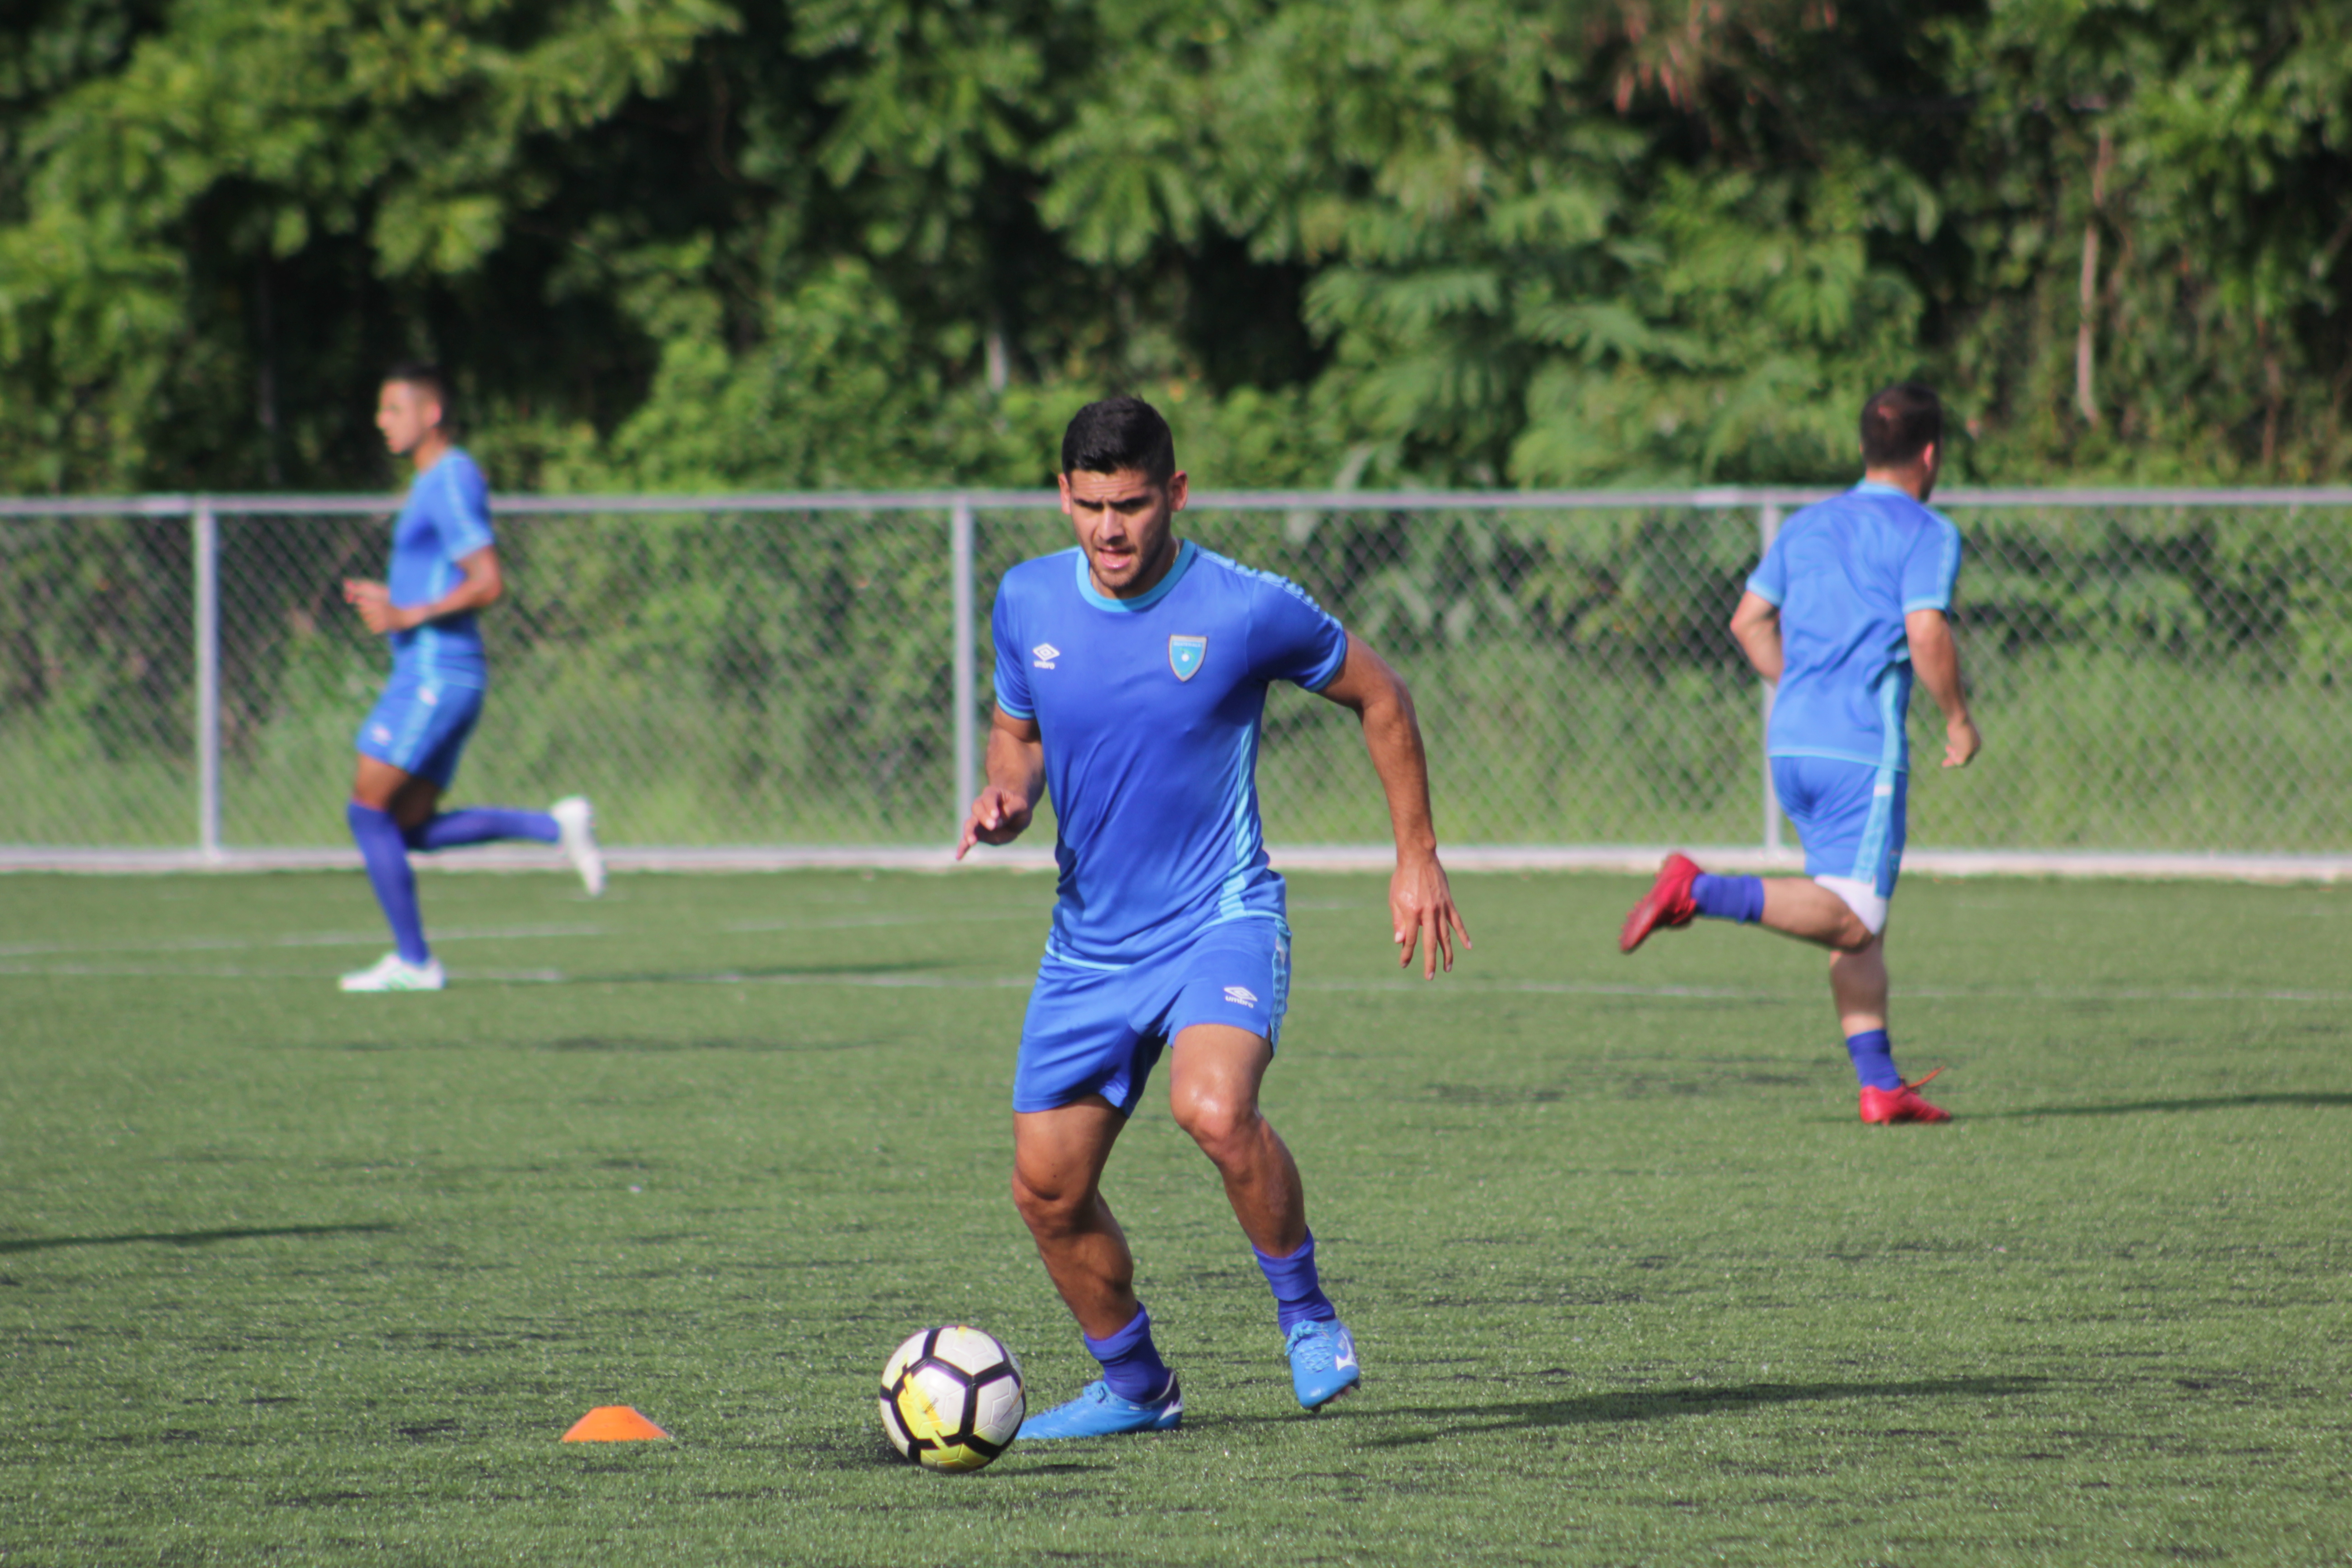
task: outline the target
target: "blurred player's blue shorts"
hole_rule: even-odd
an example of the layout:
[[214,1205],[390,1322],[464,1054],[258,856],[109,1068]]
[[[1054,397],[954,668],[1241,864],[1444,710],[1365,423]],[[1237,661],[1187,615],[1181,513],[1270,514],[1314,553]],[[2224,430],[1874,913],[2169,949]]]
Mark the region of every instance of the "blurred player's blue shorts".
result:
[[1025,1019],[1014,1078],[1013,1108],[1017,1113],[1055,1109],[1099,1093],[1123,1114],[1131,1114],[1164,1047],[1181,1029],[1204,1023],[1242,1027],[1276,1045],[1287,1002],[1290,934],[1286,923],[1268,918],[1247,918],[1205,927],[1196,936],[1150,959],[1122,967],[1084,963],[1048,951],[1041,964]]
[[445,789],[452,783],[467,742],[480,713],[485,694],[479,688],[423,681],[415,675],[396,670],[389,686],[361,727],[357,738],[357,751]]
[[1802,756],[1772,757],[1771,776],[1781,806],[1797,826],[1805,853],[1807,875],[1860,883],[1882,900],[1892,895],[1898,877],[1906,828],[1907,773],[1843,760]]

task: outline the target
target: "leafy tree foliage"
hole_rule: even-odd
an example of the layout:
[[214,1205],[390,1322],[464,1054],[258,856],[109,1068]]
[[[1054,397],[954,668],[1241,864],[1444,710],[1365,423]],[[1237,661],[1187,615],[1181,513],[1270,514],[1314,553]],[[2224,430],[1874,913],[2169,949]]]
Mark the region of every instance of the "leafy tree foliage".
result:
[[2336,465],[2352,354],[2342,303],[2352,280],[2352,20],[2313,0],[26,0],[0,17],[0,489],[348,487],[388,475],[368,419],[373,377],[391,359],[425,353],[457,369],[476,444],[508,487],[1035,483],[1075,400],[1132,387],[1174,406],[1189,466],[1211,482],[1570,484],[1830,479],[1851,470],[1852,410],[1869,385],[1906,374],[1936,378],[1968,418],[1967,468],[1979,478],[2323,478]]

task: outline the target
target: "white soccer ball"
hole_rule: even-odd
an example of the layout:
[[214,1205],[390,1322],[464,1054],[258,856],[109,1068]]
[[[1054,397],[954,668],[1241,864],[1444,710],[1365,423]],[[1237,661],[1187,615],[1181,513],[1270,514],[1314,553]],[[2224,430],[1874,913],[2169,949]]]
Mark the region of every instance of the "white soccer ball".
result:
[[992,1335],[974,1328],[957,1325],[922,1330],[907,1339],[887,1362],[881,1376],[879,1408],[883,1426],[896,1450],[909,1461],[938,1471],[965,1471],[980,1469],[1003,1453],[1017,1434],[1025,1415],[1025,1390],[1019,1363],[1010,1350]]

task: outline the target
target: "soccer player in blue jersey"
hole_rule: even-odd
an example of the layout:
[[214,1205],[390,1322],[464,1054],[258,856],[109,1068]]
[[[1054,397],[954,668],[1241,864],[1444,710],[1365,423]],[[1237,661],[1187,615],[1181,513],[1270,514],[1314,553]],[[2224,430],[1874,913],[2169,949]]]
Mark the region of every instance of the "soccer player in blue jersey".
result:
[[446,977],[424,939],[409,853],[503,839],[527,839],[562,846],[593,895],[602,890],[604,873],[588,801],[576,795],[559,800],[547,813],[490,806],[437,811],[482,708],[488,673],[476,615],[503,595],[503,580],[489,520],[487,483],[469,456],[453,444],[443,425],[447,384],[434,366],[404,365],[389,374],[380,390],[377,423],[393,455],[410,458],[416,474],[394,526],[387,583],[347,578],[342,591],[372,632],[389,637],[394,660],[391,681],[361,728],[348,822],[397,946],[374,965],[341,978],[346,992],[428,991],[443,989]]
[[1278,1043],[1290,980],[1284,881],[1267,865],[1254,782],[1262,713],[1268,684],[1286,679],[1356,712],[1387,798],[1398,855],[1389,896],[1401,966],[1421,952],[1425,978],[1469,942],[1436,852],[1423,749],[1410,691],[1386,663],[1292,584],[1176,539],[1171,523],[1188,497],[1167,424],[1146,402],[1117,397],[1081,409],[1063,438],[1060,492],[1078,548],[1021,563],[1005,575],[993,612],[996,700],[986,772],[957,851],[1015,839],[1047,794],[1056,810],[1059,898],[1022,1035],[1014,1079],[1014,1199],[1103,1375],[1074,1401],[1028,1418],[1024,1438],[1070,1437],[1173,1428],[1183,1414],[1176,1374],[1161,1361],[1133,1284],[1133,1258],[1098,1186],[1107,1158],[1165,1049],[1172,1114],[1213,1163],[1273,1293],[1298,1402],[1312,1411],[1360,1381],[1354,1341],[1320,1286],[1297,1164],[1259,1110],[1259,1088]]
[[1854,489],[1792,515],[1748,583],[1730,628],[1759,673],[1777,686],[1767,741],[1775,794],[1800,830],[1810,879],[1710,876],[1682,854],[1672,855],[1623,924],[1620,949],[1630,953],[1655,929],[1683,927],[1697,915],[1757,924],[1831,949],[1830,986],[1860,1087],[1860,1119],[1876,1124],[1948,1121],[1950,1117],[1903,1079],[1892,1058],[1884,936],[1905,842],[1908,761],[1905,721],[1914,677],[1927,687],[1946,721],[1945,768],[1967,766],[1982,743],[1969,714],[1949,618],[1962,548],[1957,529],[1926,505],[1940,468],[1943,411],[1934,391],[1903,383],[1874,395],[1860,420],[1865,478]]

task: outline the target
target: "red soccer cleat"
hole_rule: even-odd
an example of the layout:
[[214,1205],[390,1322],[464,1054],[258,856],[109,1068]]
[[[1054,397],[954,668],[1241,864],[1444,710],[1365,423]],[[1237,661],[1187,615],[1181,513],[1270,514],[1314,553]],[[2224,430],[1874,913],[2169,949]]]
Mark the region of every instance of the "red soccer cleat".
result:
[[1688,924],[1697,912],[1690,889],[1701,868],[1685,856],[1678,852],[1667,856],[1652,887],[1627,916],[1621,932],[1620,952],[1630,954],[1654,931],[1661,928],[1679,928]]
[[1944,1070],[1939,1067],[1919,1080],[1903,1083],[1892,1090],[1863,1086],[1860,1091],[1860,1116],[1864,1124],[1888,1125],[1901,1123],[1940,1123],[1952,1120],[1950,1113],[1921,1098],[1915,1090]]

